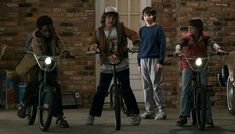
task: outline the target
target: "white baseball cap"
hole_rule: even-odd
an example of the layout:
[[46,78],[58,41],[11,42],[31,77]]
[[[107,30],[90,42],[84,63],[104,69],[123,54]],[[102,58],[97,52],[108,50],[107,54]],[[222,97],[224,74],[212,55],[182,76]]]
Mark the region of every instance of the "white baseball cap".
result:
[[108,6],[110,7],[106,7],[104,12],[106,13],[111,12],[118,13],[117,10],[117,8],[116,7]]

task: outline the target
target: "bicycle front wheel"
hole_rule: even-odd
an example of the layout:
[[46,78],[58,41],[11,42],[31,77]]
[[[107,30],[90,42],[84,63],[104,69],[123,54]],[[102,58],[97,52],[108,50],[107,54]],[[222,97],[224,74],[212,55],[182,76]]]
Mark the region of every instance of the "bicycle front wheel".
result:
[[42,131],[46,131],[50,126],[52,119],[53,102],[53,94],[50,90],[46,89],[44,89],[42,93],[41,91],[40,98],[39,115],[39,126]]
[[118,86],[113,86],[114,89],[112,90],[113,92],[114,108],[115,117],[114,115],[115,124],[115,128],[116,130],[120,130],[121,124],[121,97]]
[[26,107],[26,111],[28,123],[28,125],[33,125],[36,118],[37,110],[37,104],[35,103],[31,105]]
[[207,114],[206,115],[207,111],[207,107],[206,103],[207,105],[206,94],[206,88],[204,87],[199,88],[201,89],[197,89],[196,108],[196,112],[197,126],[200,130],[204,130],[206,122]]

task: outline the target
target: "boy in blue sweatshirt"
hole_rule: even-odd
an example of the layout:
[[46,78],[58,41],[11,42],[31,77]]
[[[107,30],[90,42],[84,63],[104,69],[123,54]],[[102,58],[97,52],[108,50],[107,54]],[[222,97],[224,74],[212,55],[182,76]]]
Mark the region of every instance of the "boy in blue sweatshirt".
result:
[[163,82],[162,71],[165,53],[166,42],[165,39],[165,35],[164,31],[162,27],[155,23],[156,19],[156,10],[155,10],[151,7],[147,7],[143,10],[142,14],[142,18],[146,24],[146,25],[140,28],[139,32],[141,40],[141,43],[138,55],[139,70],[140,70],[142,78],[142,83],[144,91],[145,109],[147,110],[141,115],[143,119],[156,119],[154,120],[162,119],[166,119],[167,117],[165,109],[165,98],[163,93],[163,89],[162,82]]

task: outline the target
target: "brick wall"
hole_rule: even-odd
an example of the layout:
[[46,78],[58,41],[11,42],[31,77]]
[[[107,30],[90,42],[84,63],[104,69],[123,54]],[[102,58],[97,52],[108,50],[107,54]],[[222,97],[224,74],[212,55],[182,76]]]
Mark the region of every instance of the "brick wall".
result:
[[94,57],[87,57],[85,53],[85,44],[92,33],[95,26],[94,19],[95,21],[94,4],[94,0],[0,0],[0,43],[4,43],[9,46],[6,54],[0,64],[0,69],[14,69],[16,64],[24,54],[24,44],[27,34],[32,31],[36,28],[36,20],[39,16],[44,15],[48,15],[53,19],[56,30],[60,32],[62,38],[65,43],[64,47],[68,48],[75,57],[75,59],[62,60],[61,64],[59,68],[60,72],[60,82],[63,90],[69,90],[79,92],[82,98],[82,105],[89,104],[91,100],[93,93],[90,93],[95,91],[95,67],[94,69],[95,62],[93,61]]
[[[87,56],[85,53],[86,48],[85,47],[86,41],[90,38],[95,26],[95,0],[0,0],[0,43],[8,44],[9,47],[6,54],[0,64],[0,69],[13,69],[17,63],[24,54],[24,44],[27,34],[35,29],[35,22],[37,18],[42,15],[48,15],[53,18],[55,27],[61,34],[66,46],[72,53],[75,57],[75,59],[62,60],[59,70],[60,70],[60,83],[63,90],[71,90],[80,93],[82,98],[82,106],[87,107],[89,106],[95,91],[95,62],[93,56]],[[205,23],[205,29],[219,41],[222,47],[226,50],[234,50],[235,38],[235,21],[235,9],[233,8],[235,5],[235,1],[231,0],[152,0],[152,6],[156,8],[158,13],[158,22],[165,28],[167,39],[167,53],[171,52],[174,48],[177,37],[180,37],[181,33],[187,29],[187,21],[192,17],[202,17]],[[165,74],[165,80],[166,94],[168,107],[178,107],[180,91],[180,70],[177,60],[166,58]],[[226,100],[225,95],[225,89],[219,87],[216,83],[216,72],[218,72],[220,67],[219,58],[215,58],[213,62],[213,67],[210,68],[211,72],[209,78],[209,83],[213,85],[213,89],[215,90],[215,94],[212,99],[216,107],[225,107]]]
[[[205,23],[204,24],[205,30],[209,31],[209,34],[217,40],[224,50],[230,51],[235,50],[235,37],[234,33],[235,27],[235,8],[234,10],[235,1],[231,0],[153,0],[152,4],[157,10],[159,16],[158,21],[165,29],[168,43],[167,44],[167,54],[173,51],[175,46],[175,42],[182,34],[184,32],[187,30],[187,23],[190,18],[195,17],[201,17]],[[165,80],[166,94],[168,106],[173,107],[178,107],[180,95],[180,69],[178,64],[178,60],[175,60],[171,58],[166,58],[165,76]],[[226,108],[226,89],[219,87],[216,76],[220,69],[221,65],[219,57],[214,57],[209,67],[209,85],[213,86],[214,95],[212,96],[213,104],[216,108]]]

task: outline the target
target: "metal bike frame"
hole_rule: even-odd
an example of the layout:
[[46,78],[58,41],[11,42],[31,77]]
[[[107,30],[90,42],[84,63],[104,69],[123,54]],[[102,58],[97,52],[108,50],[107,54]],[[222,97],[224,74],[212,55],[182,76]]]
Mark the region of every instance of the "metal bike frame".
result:
[[[118,85],[117,75],[116,68],[116,64],[111,66],[113,66],[113,72],[112,70],[113,78],[113,82],[110,87],[111,87],[111,88],[110,92],[109,90],[110,94],[114,93],[120,95],[121,99],[122,97],[120,89],[121,88],[119,83]],[[111,94],[110,98],[111,102],[110,100],[111,106],[113,109],[115,106],[115,104],[113,104],[113,99]],[[118,88],[116,88],[116,87],[120,87]],[[115,87],[114,89],[113,87],[114,87]],[[118,89],[120,90],[117,90]],[[118,91],[115,91],[116,90]],[[121,105],[122,107],[122,104]]]
[[[44,92],[45,89],[49,91],[46,91],[47,92],[54,92],[53,88],[54,89],[55,88],[49,87],[48,88],[47,81],[47,72],[50,72],[54,70],[56,66],[58,61],[57,60],[58,60],[60,56],[42,56],[38,56],[34,53],[30,51],[28,53],[34,54],[33,55],[40,69],[43,70],[43,81],[37,86],[39,86],[39,90],[38,93],[39,91],[38,98],[38,103],[37,110],[38,108],[38,113],[39,115],[42,109],[41,104],[41,96],[42,98],[41,94]],[[53,57],[52,59],[56,61],[52,61],[55,62],[52,67],[47,68],[47,66],[43,67],[39,61],[39,58],[42,57],[40,58],[45,59],[47,57]],[[47,127],[45,128],[41,128],[41,125],[39,122],[40,128],[42,131],[46,131],[48,129],[50,125],[49,125],[47,129]],[[41,118],[40,120],[40,116],[38,116],[38,121],[40,122]]]

